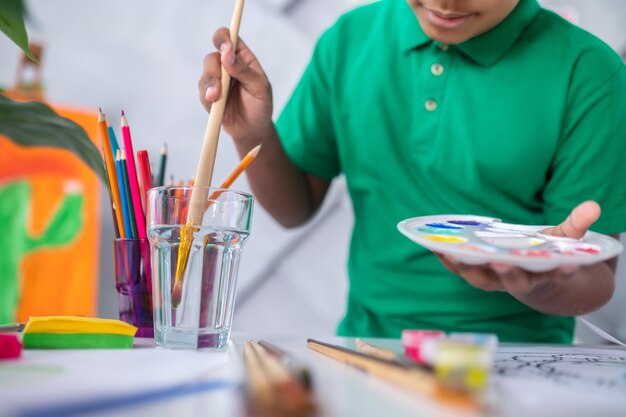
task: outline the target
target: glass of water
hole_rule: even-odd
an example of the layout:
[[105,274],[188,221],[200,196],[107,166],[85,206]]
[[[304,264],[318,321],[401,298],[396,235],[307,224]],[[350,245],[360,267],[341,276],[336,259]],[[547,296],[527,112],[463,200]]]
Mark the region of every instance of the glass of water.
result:
[[[151,254],[154,321],[154,337],[157,344],[165,348],[196,349],[222,349],[228,344],[234,308],[237,273],[242,248],[250,232],[254,200],[251,194],[234,190],[203,187],[175,187],[159,187],[149,190],[147,225]],[[198,224],[193,226],[193,238],[188,248],[188,260],[176,273],[179,254],[184,254],[185,244],[181,245],[181,230],[186,225],[193,193],[200,193],[205,203],[201,220]]]

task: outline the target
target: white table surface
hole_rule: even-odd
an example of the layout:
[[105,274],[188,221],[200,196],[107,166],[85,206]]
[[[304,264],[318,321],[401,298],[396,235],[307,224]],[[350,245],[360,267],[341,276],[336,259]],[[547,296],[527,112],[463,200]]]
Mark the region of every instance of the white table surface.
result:
[[[96,415],[101,416],[206,416],[225,417],[246,415],[242,386],[245,377],[242,362],[242,345],[247,340],[266,340],[290,352],[310,366],[321,417],[436,416],[476,415],[463,413],[402,389],[309,350],[306,345],[306,337],[234,334],[227,352],[171,351],[154,347],[151,341],[137,339],[136,350],[55,351],[25,350],[20,360],[0,362],[0,416]],[[554,361],[542,359],[540,369],[522,354],[545,348],[537,345],[501,345],[498,358],[508,369],[492,376],[487,398],[490,407],[477,415],[511,417],[520,416],[626,416],[626,350],[605,346],[571,346],[545,347],[546,351],[559,353]],[[569,357],[591,353],[595,355],[582,361],[574,374],[567,368],[559,368],[560,352]],[[366,339],[373,344],[400,352],[400,341],[388,339]],[[325,342],[354,347],[354,339],[324,336],[313,337]],[[173,393],[171,388],[190,381],[201,383],[200,388]],[[612,381],[602,373],[607,369],[611,370]],[[503,363],[512,355],[521,360]],[[548,372],[548,377],[538,375],[535,371]],[[594,358],[607,358],[606,362],[596,362]]]

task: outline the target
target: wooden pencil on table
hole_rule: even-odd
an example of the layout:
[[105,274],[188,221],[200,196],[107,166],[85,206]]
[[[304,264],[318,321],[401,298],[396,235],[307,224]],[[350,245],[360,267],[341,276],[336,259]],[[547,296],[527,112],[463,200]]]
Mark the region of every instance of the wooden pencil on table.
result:
[[440,384],[434,373],[418,366],[405,365],[379,357],[359,352],[344,347],[326,343],[309,338],[307,342],[309,348],[326,356],[355,367],[368,374],[381,378],[404,388],[456,407],[468,409],[476,409],[480,407],[480,402],[477,397],[469,393],[450,390]]
[[[206,128],[198,165],[196,172],[194,184],[197,188],[193,188],[190,200],[188,214],[185,225],[181,227],[177,264],[175,274],[175,283],[179,282],[186,268],[193,239],[193,232],[202,221],[208,195],[208,188],[211,184],[220,131],[230,84],[230,75],[222,66],[221,83],[221,93],[219,98],[212,104]],[[236,0],[230,27],[230,38],[233,50],[236,51],[239,29],[245,0]],[[180,302],[181,292],[172,293],[172,306],[177,307]],[[181,288],[180,283],[177,288]]]
[[109,188],[110,197],[112,201],[112,205],[114,214],[114,222],[116,225],[116,237],[125,237],[125,232],[121,215],[122,208],[116,175],[115,163],[106,126],[105,116],[100,109],[99,112],[98,124],[103,152]]

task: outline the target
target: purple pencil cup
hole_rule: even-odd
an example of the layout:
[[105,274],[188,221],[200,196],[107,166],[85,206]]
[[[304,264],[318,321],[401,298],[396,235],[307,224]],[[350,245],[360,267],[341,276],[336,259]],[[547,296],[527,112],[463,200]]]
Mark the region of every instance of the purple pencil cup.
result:
[[119,319],[138,328],[136,337],[154,338],[154,332],[151,285],[150,270],[147,275],[144,266],[149,263],[145,262],[142,256],[146,251],[147,240],[120,238],[114,240],[115,281],[119,302]]

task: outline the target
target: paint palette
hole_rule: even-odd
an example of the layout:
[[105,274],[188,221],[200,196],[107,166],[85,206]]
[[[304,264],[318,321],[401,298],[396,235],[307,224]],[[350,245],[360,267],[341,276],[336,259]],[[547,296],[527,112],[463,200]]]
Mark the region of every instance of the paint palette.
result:
[[608,236],[589,231],[582,239],[573,239],[545,235],[540,232],[550,226],[536,226],[505,223],[496,218],[468,215],[437,215],[412,218],[400,222],[397,227],[408,238],[432,251],[452,255],[460,262],[476,265],[492,262],[512,264],[533,272],[546,271],[562,265],[587,265],[611,258],[622,252],[623,248],[620,242]]

